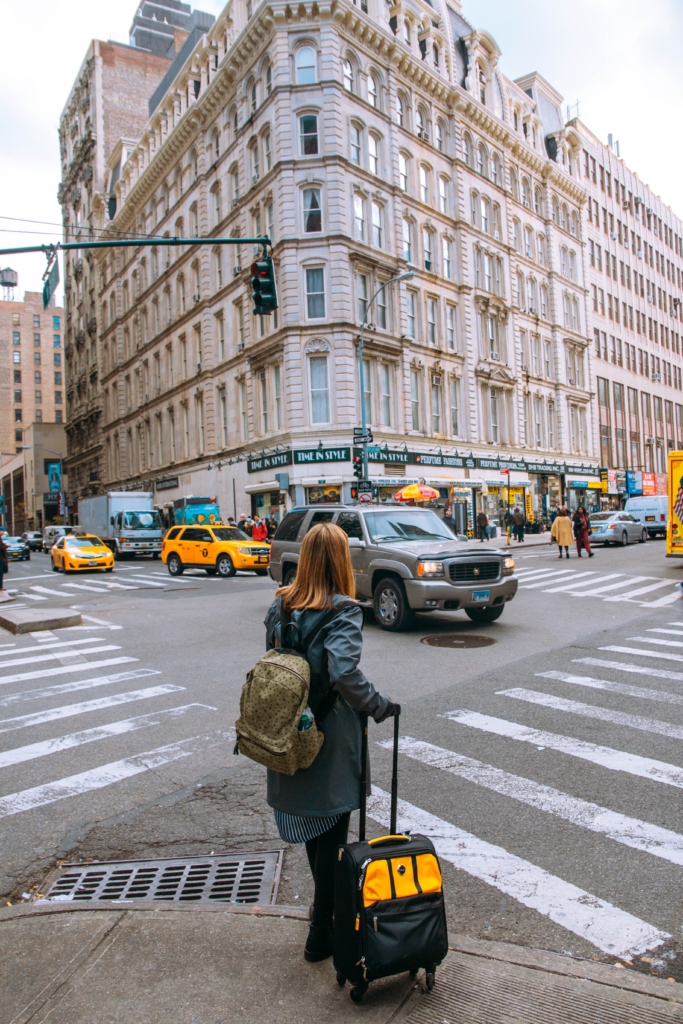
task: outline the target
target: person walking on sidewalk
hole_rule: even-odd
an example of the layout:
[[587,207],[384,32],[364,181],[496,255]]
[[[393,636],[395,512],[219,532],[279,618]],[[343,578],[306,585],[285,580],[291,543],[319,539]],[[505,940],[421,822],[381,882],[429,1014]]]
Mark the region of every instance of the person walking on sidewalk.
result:
[[514,535],[518,543],[520,542],[524,542],[524,529],[526,518],[523,512],[516,506],[512,515],[512,523]]
[[582,547],[587,551],[589,558],[594,555],[591,549],[589,537],[590,537],[590,522],[584,506],[580,505],[577,509],[573,516],[574,532],[576,543],[578,557],[582,557]]
[[569,558],[569,547],[572,543],[573,537],[572,525],[566,507],[560,508],[551,528],[551,537],[558,543],[559,553],[558,557],[562,559],[562,550],[564,549],[567,559]]
[[486,514],[483,510],[478,513],[476,521],[479,538],[481,542],[488,541],[489,539],[489,533],[488,529],[489,521]]
[[[267,650],[291,643],[290,634],[297,632],[302,644],[313,635],[306,653],[311,673],[309,704],[315,716],[321,700],[331,687],[337,697],[328,713],[315,724],[324,734],[324,745],[309,768],[297,770],[293,776],[267,770],[267,802],[274,810],[276,824],[282,840],[288,843],[304,843],[314,883],[312,920],[304,952],[305,960],[316,963],[333,955],[334,868],[338,847],[346,842],[351,811],[360,808],[360,793],[363,714],[379,723],[396,713],[397,705],[377,691],[359,668],[362,646],[363,611],[355,601],[355,583],[346,534],[337,526],[327,522],[314,526],[302,541],[295,582],[279,589],[265,619]],[[282,638],[281,617],[283,610],[290,615],[292,624]],[[318,626],[333,607],[340,611],[316,633]]]
[[0,530],[0,592],[4,592],[3,579],[8,570],[8,560],[7,556],[8,548],[4,541],[6,534],[5,530]]
[[264,520],[263,520],[257,515],[255,515],[251,536],[253,541],[265,542],[268,538],[268,529]]

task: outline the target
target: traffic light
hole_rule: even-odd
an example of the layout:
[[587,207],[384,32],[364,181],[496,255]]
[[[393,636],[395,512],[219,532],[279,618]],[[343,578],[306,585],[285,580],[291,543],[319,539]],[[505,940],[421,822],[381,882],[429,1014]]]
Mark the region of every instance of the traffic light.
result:
[[363,469],[362,460],[360,456],[355,456],[353,460],[353,469],[354,475],[358,480],[362,479],[363,475]]
[[254,262],[251,266],[252,299],[254,304],[253,315],[269,315],[278,305],[274,269],[272,257],[264,256],[260,261]]

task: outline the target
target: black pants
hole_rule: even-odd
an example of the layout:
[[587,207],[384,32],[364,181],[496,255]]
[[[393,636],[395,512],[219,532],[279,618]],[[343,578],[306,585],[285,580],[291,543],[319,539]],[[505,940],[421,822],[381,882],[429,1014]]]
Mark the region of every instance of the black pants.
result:
[[479,538],[481,542],[489,540],[488,529],[486,526],[478,526],[478,532]]
[[314,839],[306,841],[306,851],[315,885],[313,923],[318,926],[332,925],[334,904],[334,873],[338,847],[347,841],[350,818],[350,812],[342,815],[338,822],[330,829]]

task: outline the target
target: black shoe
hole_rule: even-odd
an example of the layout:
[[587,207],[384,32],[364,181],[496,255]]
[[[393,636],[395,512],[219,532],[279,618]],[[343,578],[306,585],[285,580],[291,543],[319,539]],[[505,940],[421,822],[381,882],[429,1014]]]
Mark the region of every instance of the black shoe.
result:
[[578,552],[578,557],[582,557],[582,552]]
[[563,555],[561,551],[558,557],[561,559],[562,559]]
[[592,552],[590,552],[588,557],[590,558],[594,557],[594,553]]
[[309,931],[304,952],[305,960],[312,963],[324,960],[332,956],[333,950],[333,935],[331,926],[319,926],[311,925]]

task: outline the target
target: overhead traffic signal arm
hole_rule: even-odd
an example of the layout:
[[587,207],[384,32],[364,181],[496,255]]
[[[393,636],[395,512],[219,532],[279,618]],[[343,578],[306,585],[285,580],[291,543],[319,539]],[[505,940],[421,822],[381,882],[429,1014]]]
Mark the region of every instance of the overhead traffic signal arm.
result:
[[254,315],[269,315],[278,307],[277,294],[273,261],[271,257],[264,254],[262,258],[251,265],[251,271],[252,297],[254,305],[253,311]]

